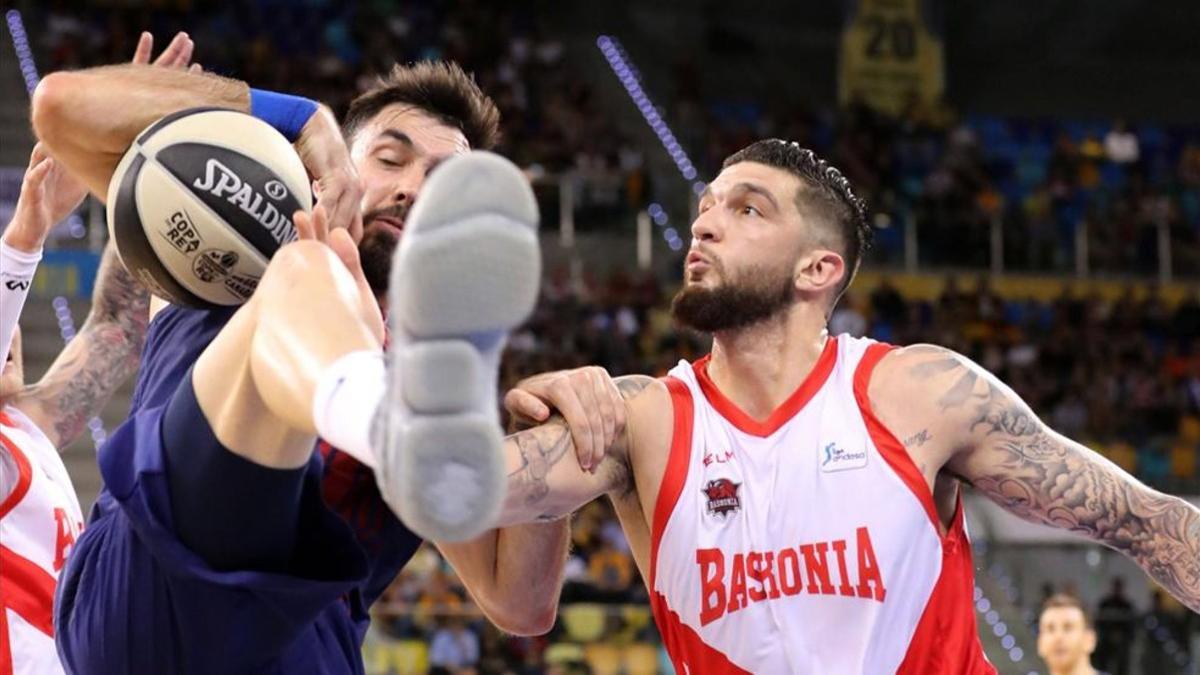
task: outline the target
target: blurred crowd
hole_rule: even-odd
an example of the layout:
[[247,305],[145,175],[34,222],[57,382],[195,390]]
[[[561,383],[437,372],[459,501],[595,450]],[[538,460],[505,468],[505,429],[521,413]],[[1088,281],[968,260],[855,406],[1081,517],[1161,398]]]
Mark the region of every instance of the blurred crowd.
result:
[[[714,175],[725,157],[758,138],[777,135],[813,148],[842,168],[871,204],[879,234],[875,262],[901,263],[907,228],[916,226],[921,265],[986,268],[990,262],[993,225],[1002,231],[1005,270],[1063,270],[1148,275],[1158,272],[1160,228],[1170,233],[1172,271],[1177,275],[1200,275],[1200,128],[1112,122],[1072,122],[962,116],[946,103],[927,105],[914,99],[897,118],[879,114],[855,100],[839,109],[758,105],[707,96],[703,74],[686,60],[672,67],[669,118],[683,146],[696,157],[701,178]],[[422,59],[451,58],[464,66],[501,107],[504,135],[501,151],[536,176],[572,177],[578,209],[604,223],[651,202],[651,188],[643,148],[616,123],[614,112],[573,65],[567,44],[546,25],[540,3],[514,3],[371,0],[364,2],[260,0],[165,0],[133,7],[118,2],[90,8],[65,0],[52,0],[37,7],[29,21],[46,70],[120,62],[130,57],[139,30],[148,27],[161,37],[186,29],[197,42],[196,59],[211,71],[243,78],[256,86],[303,94],[326,102],[337,112],[391,65]]]
[[698,150],[701,175],[714,175],[724,158],[758,138],[776,136],[813,148],[843,170],[871,205],[879,232],[875,261],[897,264],[903,261],[905,228],[916,225],[921,266],[988,268],[993,223],[1002,231],[1005,270],[1076,271],[1083,265],[1091,273],[1152,275],[1159,270],[1158,229],[1165,227],[1172,243],[1171,266],[1176,275],[1200,276],[1200,127],[1168,127],[1147,123],[1029,120],[960,115],[945,102],[929,106],[913,100],[899,117],[885,116],[854,100],[839,110],[816,110],[803,106],[776,110],[752,104],[705,100],[701,93],[700,76],[687,64],[676,67],[673,114],[686,146]]
[[29,18],[35,47],[46,59],[42,70],[70,69],[129,60],[141,30],[151,30],[161,42],[178,30],[186,30],[196,43],[195,59],[208,71],[243,79],[256,87],[304,95],[326,103],[340,116],[351,100],[394,65],[429,59],[450,59],[460,64],[498,104],[502,121],[501,151],[536,177],[570,174],[582,185],[577,198],[581,209],[610,210],[643,202],[645,187],[642,154],[601,109],[591,86],[569,70],[564,42],[548,35],[534,3],[495,3],[477,0],[459,2],[375,0],[347,4],[333,0],[241,0],[219,3],[200,0],[148,3],[138,8],[116,3],[84,7],[66,0],[51,0]]

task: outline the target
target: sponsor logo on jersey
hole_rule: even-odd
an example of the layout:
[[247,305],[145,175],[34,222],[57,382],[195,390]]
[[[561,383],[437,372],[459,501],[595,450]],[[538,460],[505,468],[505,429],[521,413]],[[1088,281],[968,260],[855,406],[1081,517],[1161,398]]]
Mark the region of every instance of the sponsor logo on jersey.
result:
[[[206,191],[216,197],[224,199],[252,217],[267,230],[280,246],[296,237],[292,223],[288,216],[280,212],[274,204],[242,179],[239,175],[216,159],[208,158],[204,178],[196,178],[192,184],[195,188]],[[278,194],[282,183],[277,187],[272,187],[271,191]],[[286,195],[286,187],[281,197]]]
[[887,592],[868,527],[858,527],[850,538],[808,543],[775,551],[752,551],[734,553],[731,558],[719,548],[697,549],[695,559],[699,569],[701,604],[699,623],[703,626],[745,608],[750,604],[803,594],[826,596],[839,596],[883,603]]
[[734,454],[732,450],[723,450],[725,451],[711,452],[706,451],[703,458],[703,463],[706,467],[715,463],[720,464],[731,462],[734,458]]
[[864,468],[867,464],[868,455],[865,447],[857,452],[847,451],[832,442],[823,447],[823,458],[821,462],[821,471],[829,472]]
[[738,492],[741,484],[732,482],[728,479],[722,478],[709,481],[702,491],[707,499],[707,513],[724,518],[740,509],[740,499]]

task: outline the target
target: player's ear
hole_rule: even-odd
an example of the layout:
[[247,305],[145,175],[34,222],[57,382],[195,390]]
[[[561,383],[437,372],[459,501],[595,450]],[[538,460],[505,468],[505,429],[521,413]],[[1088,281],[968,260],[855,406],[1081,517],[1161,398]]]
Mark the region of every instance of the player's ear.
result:
[[813,248],[802,254],[796,262],[793,277],[796,290],[805,294],[816,296],[839,287],[847,272],[845,262],[840,253],[824,248]]

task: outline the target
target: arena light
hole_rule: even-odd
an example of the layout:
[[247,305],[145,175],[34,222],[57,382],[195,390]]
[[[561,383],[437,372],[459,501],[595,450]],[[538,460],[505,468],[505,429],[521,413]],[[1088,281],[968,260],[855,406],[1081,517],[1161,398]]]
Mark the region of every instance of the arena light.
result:
[[[6,23],[28,93],[32,95],[40,79],[29,44],[28,38],[20,12],[16,8],[5,13]],[[51,300],[64,344],[75,338],[76,330],[67,299],[63,296],[58,296]],[[97,451],[106,439],[106,432],[99,417],[92,417],[87,424]],[[75,238],[82,238],[87,233],[79,214],[72,214],[68,219],[69,234]]]
[[[982,616],[984,622],[992,631],[993,635],[1000,639],[1000,643],[1009,658],[1013,663],[1018,664],[1025,658],[1025,652],[1010,631],[992,602],[986,595],[981,587],[977,583],[973,590],[974,605],[978,614]],[[1009,585],[1010,581],[1002,572],[998,574],[995,566],[987,573],[1003,588]]]
[[[705,189],[705,183],[697,180],[698,171],[641,84],[639,72],[618,39],[607,35],[600,35],[596,43],[606,61],[625,89],[629,96],[676,166],[685,181],[694,181],[691,188],[698,195]],[[665,227],[668,221],[667,215],[659,204],[651,204],[658,209],[649,211],[651,217],[658,226]],[[664,239],[673,251],[680,251],[684,243],[677,233],[669,238],[664,230]]]
[[24,28],[19,10],[13,9],[6,12],[6,21],[18,60],[20,71],[24,79],[28,92],[32,93],[38,84],[39,78],[33,59],[26,32]]
[[1178,644],[1166,626],[1161,625],[1155,615],[1149,615],[1143,620],[1146,630],[1159,644],[1164,653],[1176,663],[1181,668],[1181,672],[1191,672],[1192,660],[1185,649]]

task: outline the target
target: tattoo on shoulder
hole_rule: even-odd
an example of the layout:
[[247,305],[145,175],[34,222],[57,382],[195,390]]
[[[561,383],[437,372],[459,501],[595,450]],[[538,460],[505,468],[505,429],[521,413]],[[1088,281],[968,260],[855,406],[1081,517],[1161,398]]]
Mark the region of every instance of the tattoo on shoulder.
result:
[[[1148,488],[1085,447],[1053,432],[1040,421],[1027,405],[979,367],[945,350],[930,351],[930,358],[913,365],[909,375],[921,381],[958,373],[935,385],[945,387],[938,401],[943,411],[961,410],[965,434],[977,439],[971,458],[947,468],[969,478],[970,483],[989,497],[1025,519],[1082,534],[1129,556],[1169,591],[1196,611],[1200,611],[1200,510],[1179,499]],[[922,433],[905,441],[919,441]]]
[[613,380],[623,397],[628,400],[634,398],[655,382],[655,378],[644,375],[629,375],[617,377]]

